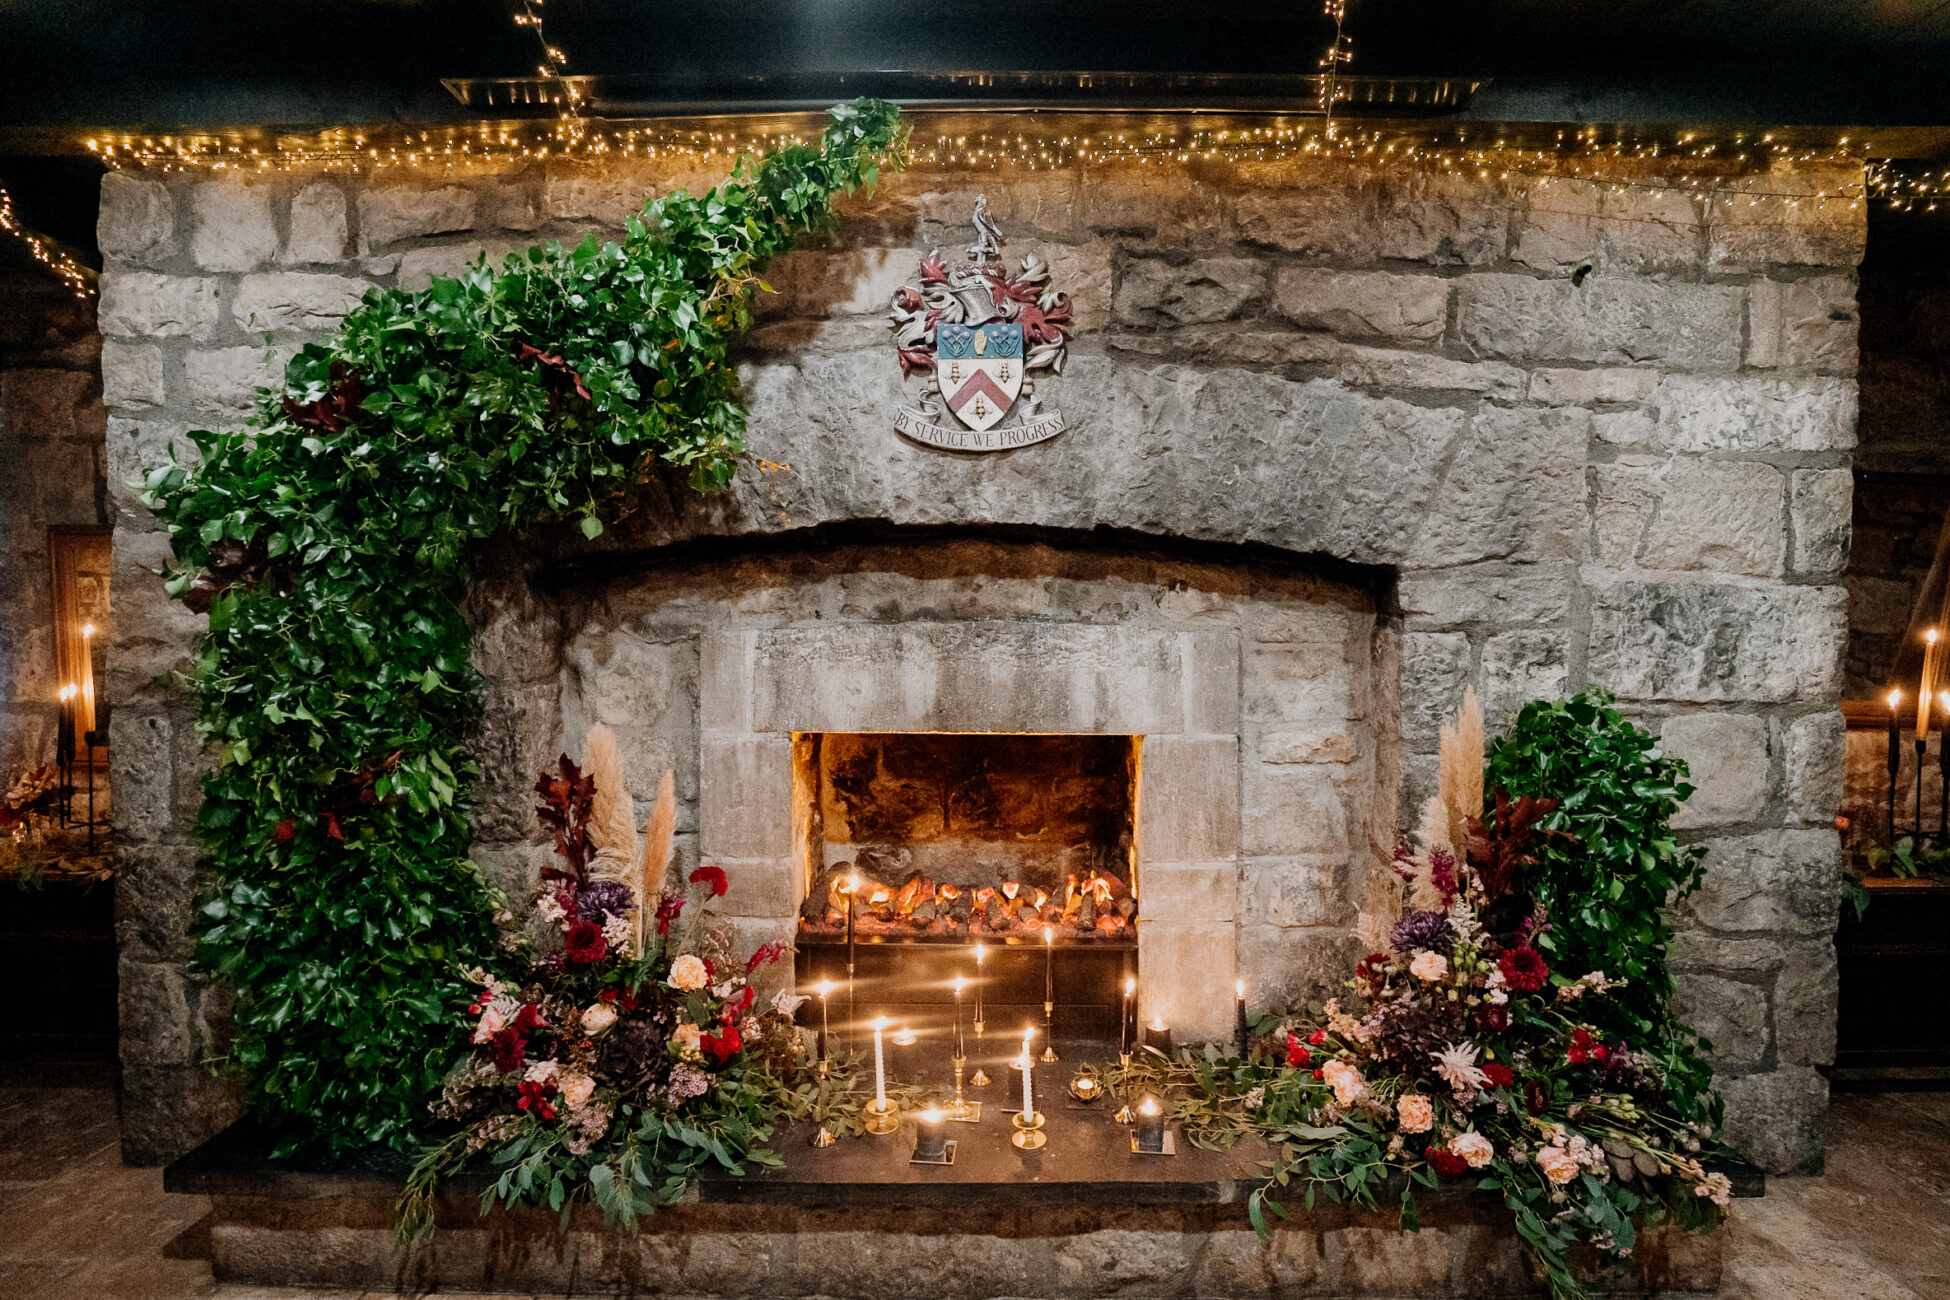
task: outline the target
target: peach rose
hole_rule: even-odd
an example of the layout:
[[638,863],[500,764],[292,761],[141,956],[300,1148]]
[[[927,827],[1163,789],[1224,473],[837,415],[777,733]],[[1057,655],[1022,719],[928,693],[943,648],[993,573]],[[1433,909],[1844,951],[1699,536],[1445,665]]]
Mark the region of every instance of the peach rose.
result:
[[1417,977],[1429,982],[1438,982],[1448,975],[1448,962],[1446,957],[1436,952],[1424,950],[1416,955],[1410,966],[1411,973]]
[[570,1073],[561,1076],[558,1082],[558,1086],[564,1099],[570,1107],[580,1107],[587,1103],[593,1093],[596,1081],[589,1075],[580,1073]]
[[1487,1138],[1475,1131],[1466,1131],[1450,1141],[1449,1148],[1452,1153],[1465,1160],[1471,1168],[1481,1168],[1489,1164],[1494,1156],[1494,1148]]
[[1349,1105],[1359,1096],[1365,1087],[1365,1081],[1358,1069],[1344,1061],[1336,1059],[1327,1062],[1322,1068],[1323,1079],[1333,1091],[1338,1102],[1342,1105]]
[[1537,1153],[1536,1161],[1551,1182],[1561,1185],[1576,1179],[1580,1171],[1577,1161],[1562,1149],[1552,1146],[1546,1146]]
[[1411,1094],[1403,1097],[1397,1102],[1397,1113],[1400,1129],[1406,1133],[1418,1133],[1430,1131],[1434,1118],[1432,1104],[1426,1096]]
[[585,1032],[592,1035],[599,1033],[613,1025],[618,1017],[616,1010],[609,1004],[599,1002],[589,1007],[582,1013],[581,1023]]
[[702,1031],[696,1024],[680,1024],[673,1032],[671,1038],[679,1047],[681,1057],[687,1060],[701,1059],[700,1043]]
[[685,954],[675,959],[672,964],[669,982],[671,987],[684,992],[695,991],[704,988],[709,978],[708,971],[703,960],[693,954]]

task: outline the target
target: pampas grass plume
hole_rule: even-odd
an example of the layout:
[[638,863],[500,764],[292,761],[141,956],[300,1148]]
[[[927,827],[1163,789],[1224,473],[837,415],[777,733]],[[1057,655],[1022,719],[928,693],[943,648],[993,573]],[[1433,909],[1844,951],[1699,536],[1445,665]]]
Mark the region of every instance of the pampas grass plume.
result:
[[583,772],[595,782],[589,829],[590,842],[597,848],[593,873],[600,879],[625,881],[638,856],[634,808],[628,793],[621,752],[613,732],[606,724],[596,723],[586,733],[583,751]]

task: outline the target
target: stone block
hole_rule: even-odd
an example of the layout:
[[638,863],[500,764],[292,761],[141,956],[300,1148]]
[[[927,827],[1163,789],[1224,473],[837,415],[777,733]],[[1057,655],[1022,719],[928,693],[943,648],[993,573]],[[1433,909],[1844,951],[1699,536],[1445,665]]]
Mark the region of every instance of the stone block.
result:
[[[976,198],[987,197],[991,215],[1011,241],[1030,237],[1065,239],[1075,237],[1079,178],[1076,170],[956,172],[919,169],[884,178],[875,198],[894,204],[903,212],[911,212],[913,222],[952,230],[956,239],[964,243]],[[1122,192],[1108,187],[1094,214],[1098,220],[1113,219],[1124,200]]]
[[1502,182],[1402,167],[1388,173],[1380,209],[1379,252],[1383,259],[1416,261],[1447,265],[1483,265],[1501,261],[1505,254],[1511,199],[1508,188]]
[[1175,1042],[1186,1044],[1230,1040],[1234,1026],[1235,982],[1234,927],[1230,922],[1182,922],[1147,918],[1139,928],[1139,998],[1146,1020],[1160,1016],[1173,1030]]
[[1210,629],[1181,633],[1181,660],[1184,666],[1184,732],[1193,735],[1237,735],[1241,720],[1241,647],[1239,634],[1233,629]]
[[97,226],[97,245],[106,258],[143,265],[155,265],[176,252],[174,199],[163,183],[127,172],[111,170],[103,175]]
[[1746,1073],[1763,1067],[1770,1045],[1767,993],[1754,984],[1688,971],[1677,972],[1674,1010],[1681,1022],[1698,1032],[1712,1045],[1706,1057],[1718,1073]]
[[348,251],[349,239],[347,217],[348,209],[344,190],[329,181],[318,181],[304,187],[292,198],[289,211],[289,231],[278,259],[281,265],[336,264],[343,260]]
[[503,266],[508,255],[524,251],[529,246],[526,241],[505,240],[474,240],[441,246],[413,249],[399,255],[395,282],[397,287],[409,291],[418,291],[427,288],[435,276],[461,278],[485,255],[487,267],[498,270]]
[[1479,625],[1506,627],[1528,624],[1561,623],[1570,617],[1576,596],[1575,580],[1571,573],[1539,574],[1532,571],[1505,571],[1498,567],[1468,567],[1452,569],[1405,572],[1398,581],[1397,602],[1408,625],[1421,632]]
[[11,436],[24,439],[69,440],[100,435],[100,426],[87,424],[80,418],[90,403],[88,392],[94,380],[86,371],[36,368],[22,368],[0,371],[0,419]]
[[1826,1066],[1834,1062],[1839,994],[1839,978],[1835,947],[1830,937],[1822,936],[1788,944],[1785,961],[1774,983],[1773,1015],[1776,1056],[1780,1063],[1798,1066]]
[[1651,401],[1660,377],[1657,369],[1611,368],[1575,369],[1543,368],[1530,373],[1529,397],[1531,401],[1551,405],[1593,406],[1607,404],[1637,404]]
[[1837,923],[1841,888],[1841,860],[1837,833],[1831,829],[1774,830],[1710,841],[1702,887],[1677,905],[1677,914],[1688,923],[1726,934],[1788,934],[1815,937],[1831,936]]
[[1154,1230],[1107,1229],[1062,1236],[1054,1246],[1058,1295],[1094,1296],[1169,1294],[1176,1289],[1205,1245],[1205,1234]]
[[140,1067],[179,1066],[194,1064],[194,1041],[186,982],[180,965],[132,960],[125,955],[118,964],[120,1056],[125,1065]]
[[909,248],[870,247],[838,250],[811,246],[788,254],[769,265],[762,278],[777,292],[774,296],[759,294],[758,305],[764,315],[815,318],[835,316],[885,316],[895,290],[917,280],[921,254]]
[[1078,333],[1085,335],[1097,334],[1110,324],[1113,299],[1113,244],[1106,239],[1080,245],[1058,244],[1027,244],[1010,247],[1012,255],[1032,253],[1042,258],[1050,269],[1050,287],[1070,296],[1072,319]]
[[607,161],[595,164],[559,160],[548,163],[543,192],[543,209],[551,220],[593,220],[605,226],[620,227],[626,218],[640,214],[645,204],[656,192],[654,169],[648,160],[635,164]]
[[[1310,162],[1303,167],[1270,166],[1262,176],[1269,184],[1241,191],[1234,200],[1235,226],[1241,240],[1308,257],[1329,258],[1355,265],[1374,263],[1380,255],[1381,182],[1376,172]],[[1241,167],[1241,173],[1251,179],[1261,176],[1253,167]]]
[[197,868],[198,849],[187,845],[131,843],[120,848],[115,891],[116,934],[118,950],[127,959],[144,962],[185,962],[190,955],[192,943],[189,931],[201,882]]
[[1857,368],[1858,315],[1853,282],[1846,277],[1821,277],[1796,281],[1756,280],[1750,287],[1747,362],[1748,367],[1806,369],[1830,374],[1853,375]]
[[706,737],[701,744],[700,817],[703,859],[710,861],[727,858],[785,860],[794,853],[792,739],[784,734],[734,738]]
[[[183,424],[172,422],[111,417],[105,436],[105,461],[109,495],[116,508],[118,533],[130,529],[141,531],[161,528],[160,521],[135,498],[136,489],[129,486],[132,481],[138,483],[148,471],[168,463],[172,455],[181,463],[194,464],[200,458]],[[118,590],[116,597],[118,611],[124,590]],[[155,557],[158,564],[168,557],[166,552]]]
[[1252,644],[1246,649],[1243,682],[1244,717],[1266,724],[1304,723],[1319,732],[1340,729],[1355,712],[1344,639],[1324,647],[1301,644]]
[[114,793],[113,818],[117,837],[125,842],[154,842],[176,832],[171,805],[174,782],[171,718],[164,713],[139,713],[126,707],[115,710],[110,719],[111,782]]
[[101,359],[103,400],[110,407],[160,406],[166,401],[162,354],[159,346],[153,344],[104,341]]
[[726,872],[728,891],[714,906],[716,911],[726,914],[762,918],[793,917],[801,899],[804,885],[791,859],[771,860],[744,860],[722,859],[713,861]]
[[1643,411],[1594,412],[1592,423],[1593,435],[1603,442],[1622,447],[1638,447],[1650,444],[1654,440],[1656,425],[1651,415]]
[[1662,464],[1651,475],[1657,502],[1653,519],[1636,546],[1635,561],[1644,568],[1667,571],[1702,570],[1713,573],[1773,577],[1783,572],[1786,548],[1783,507],[1787,483],[1780,471],[1767,464],[1710,462],[1675,458]]
[[1457,325],[1460,341],[1473,355],[1518,360],[1586,361],[1613,364],[1657,363],[1695,369],[1732,369],[1739,366],[1744,307],[1741,290],[1722,285],[1655,282],[1594,276],[1577,285],[1566,279],[1542,279],[1510,274],[1467,275],[1458,282]]
[[1276,728],[1261,732],[1254,743],[1253,752],[1260,762],[1274,764],[1346,764],[1354,762],[1360,753],[1357,741],[1343,732],[1323,732],[1314,728]]
[[[1428,353],[1336,344],[1325,359],[1333,368],[1333,377],[1349,387],[1402,388],[1452,392],[1476,393],[1507,400],[1518,400],[1526,384],[1525,372],[1513,366],[1495,362],[1465,362]],[[1282,337],[1303,339],[1311,336],[1290,335]]]
[[358,198],[361,242],[364,248],[377,249],[401,240],[473,229],[475,221],[476,197],[472,190],[455,184],[434,189],[405,186],[362,189]]
[[149,337],[187,336],[200,343],[211,340],[221,325],[217,279],[171,276],[140,272],[110,271],[101,276],[98,321],[104,336]]
[[1177,326],[1230,320],[1257,310],[1266,300],[1268,283],[1266,267],[1254,259],[1222,257],[1197,259],[1181,265],[1155,259],[1132,260],[1122,268],[1114,300],[1114,318],[1121,324],[1141,326]]
[[1436,276],[1397,275],[1383,272],[1347,272],[1308,267],[1282,267],[1274,280],[1273,301],[1276,310],[1301,328],[1330,331],[1344,336],[1381,337],[1427,341],[1440,340],[1446,326],[1451,282]]
[[477,838],[489,841],[523,841],[535,832],[532,787],[536,772],[552,765],[570,744],[563,734],[564,710],[559,682],[524,683],[489,680],[486,685],[482,718],[473,740],[472,751],[483,769],[473,827]]
[[281,386],[285,362],[295,349],[288,347],[269,352],[263,346],[241,346],[229,348],[191,350],[184,358],[185,378],[191,403],[199,413],[214,420],[235,421],[244,419],[256,407],[258,387]]
[[1795,1065],[1779,1065],[1771,1072],[1716,1079],[1716,1085],[1726,1103],[1724,1138],[1742,1155],[1772,1174],[1819,1173],[1822,1163],[1823,1128],[1828,1102],[1828,1081],[1812,1068]]
[[1413,747],[1433,749],[1439,737],[1440,725],[1454,715],[1472,675],[1471,647],[1466,634],[1417,632],[1404,633],[1402,650],[1403,670],[1400,695],[1402,739]]
[[1613,462],[1594,465],[1589,472],[1593,489],[1592,509],[1594,562],[1611,570],[1633,567],[1657,505],[1656,484],[1662,460],[1645,456],[1624,456]]
[[1852,511],[1853,473],[1847,469],[1794,470],[1791,481],[1790,514],[1793,538],[1790,566],[1797,574],[1829,578],[1841,572],[1848,563],[1852,538]]
[[[1344,860],[1331,856],[1270,856],[1245,858],[1239,866],[1240,919],[1247,924],[1285,928],[1346,926],[1354,920],[1354,904],[1349,895],[1349,868]],[[1150,905],[1149,877],[1145,881],[1145,902]]]
[[752,725],[757,731],[1056,731],[1154,735],[1180,733],[1186,722],[1181,641],[1176,633],[1078,624],[977,622],[776,629],[753,632]]
[[1167,918],[1194,918],[1214,922],[1231,921],[1236,917],[1239,888],[1239,868],[1234,862],[1208,863],[1188,863],[1145,860],[1140,866],[1140,888],[1146,916]]
[[249,275],[240,282],[232,307],[232,315],[239,327],[249,331],[321,331],[335,328],[371,287],[368,281],[336,275],[289,272]]
[[1854,446],[1858,396],[1853,381],[1833,378],[1713,378],[1670,374],[1661,380],[1656,398],[1659,407],[1658,440],[1662,449],[1683,452],[1752,451],[1846,451]]
[[1432,568],[1489,561],[1575,560],[1582,554],[1585,532],[1585,465],[1591,417],[1580,409],[1483,407],[1478,410],[1425,509],[1413,553],[1414,567]]
[[1694,792],[1681,806],[1671,821],[1676,830],[1758,821],[1765,812],[1769,796],[1772,753],[1766,721],[1759,717],[1725,713],[1703,713],[1674,716],[1665,721],[1660,732],[1660,745],[1664,753],[1687,763]]
[[1684,702],[1834,700],[1841,683],[1841,660],[1847,637],[1844,588],[1759,586],[1711,583],[1611,581],[1594,585],[1587,673],[1590,679],[1630,701],[1669,700]]
[[1860,263],[1865,245],[1867,213],[1860,197],[1863,181],[1860,167],[1797,168],[1780,164],[1761,176],[1743,181],[1742,192],[1758,201],[1716,204],[1710,216],[1708,270],[1723,273],[1754,271],[1773,266],[1818,266],[1852,268]]
[[191,255],[197,266],[206,271],[235,272],[252,270],[266,262],[277,249],[278,241],[272,205],[272,190],[266,185],[226,180],[197,183],[191,191],[192,217]]
[[[1204,184],[1183,170],[1136,165],[1086,166],[1074,193],[1077,225],[1085,232],[1098,235],[1114,234],[1164,247],[1208,246],[1222,242],[1231,195]],[[957,238],[967,227],[968,209],[964,208],[949,223]]]
[[722,627],[705,629],[699,637],[699,725],[706,731],[744,732],[750,730],[751,663],[750,640],[743,630]]
[[1210,863],[1232,858],[1240,847],[1240,780],[1239,741],[1233,736],[1191,738],[1155,734],[1144,738],[1140,756],[1142,780],[1138,822],[1138,850],[1141,862]]
[[1815,824],[1829,824],[1840,811],[1844,796],[1846,756],[1846,724],[1840,713],[1830,710],[1793,719],[1785,728],[1785,791],[1791,818]]
[[1317,766],[1248,766],[1243,777],[1240,846],[1252,856],[1289,856],[1299,854],[1344,855],[1350,844],[1348,816],[1339,785],[1334,778],[1334,769]]
[[1539,698],[1559,699],[1568,693],[1570,652],[1568,636],[1563,632],[1540,629],[1504,631],[1487,639],[1482,648],[1480,677],[1482,701],[1487,723],[1493,732],[1512,723],[1524,704]]
[[1545,270],[1568,271],[1580,265],[1638,271],[1696,272],[1704,258],[1705,226],[1699,202],[1684,191],[1608,187],[1602,183],[1553,178],[1534,185],[1513,260]]
[[1308,1007],[1345,993],[1344,985],[1361,954],[1346,926],[1300,927],[1242,924],[1237,931],[1238,978],[1245,979],[1250,1005]]
[[542,185],[523,179],[495,186],[486,192],[482,206],[483,224],[508,230],[530,232],[539,229],[546,220]]
[[123,1160],[132,1166],[160,1165],[183,1154],[233,1122],[244,1110],[235,1080],[214,1077],[201,1063],[182,1067],[123,1067],[118,1102]]

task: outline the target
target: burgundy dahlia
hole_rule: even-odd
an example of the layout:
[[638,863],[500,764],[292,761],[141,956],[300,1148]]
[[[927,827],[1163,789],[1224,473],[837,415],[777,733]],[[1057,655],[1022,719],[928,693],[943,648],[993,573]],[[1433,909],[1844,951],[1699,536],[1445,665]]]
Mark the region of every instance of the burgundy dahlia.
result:
[[1390,943],[1397,952],[1405,954],[1423,950],[1447,953],[1453,942],[1453,933],[1447,918],[1443,913],[1431,910],[1408,912],[1391,930]]
[[1548,979],[1549,969],[1540,954],[1533,948],[1522,946],[1505,950],[1498,962],[1506,983],[1512,988],[1524,992],[1534,992],[1542,988]]
[[568,929],[565,939],[564,952],[569,962],[574,965],[585,966],[598,962],[606,955],[607,945],[601,926],[591,921],[577,920]]

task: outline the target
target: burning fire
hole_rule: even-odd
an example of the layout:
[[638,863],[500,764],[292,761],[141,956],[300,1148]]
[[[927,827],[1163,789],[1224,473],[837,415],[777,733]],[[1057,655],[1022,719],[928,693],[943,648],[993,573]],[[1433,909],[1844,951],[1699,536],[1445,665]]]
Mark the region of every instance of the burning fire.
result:
[[858,935],[945,936],[1023,935],[1039,936],[1046,926],[1065,938],[1114,938],[1128,934],[1137,915],[1137,901],[1127,883],[1112,873],[1092,869],[1082,879],[1068,874],[1061,898],[1044,889],[1016,881],[1002,881],[999,887],[938,882],[914,870],[897,886],[853,876],[853,864],[844,863],[822,874],[801,909],[802,926],[807,932],[837,934],[845,932],[849,889],[855,902],[854,925]]

